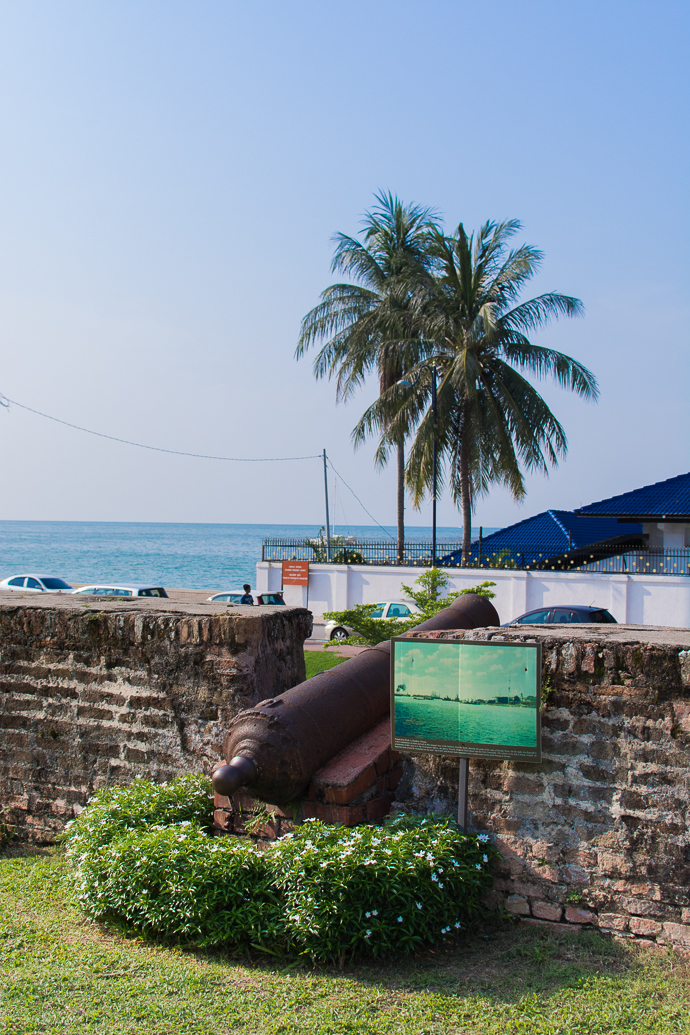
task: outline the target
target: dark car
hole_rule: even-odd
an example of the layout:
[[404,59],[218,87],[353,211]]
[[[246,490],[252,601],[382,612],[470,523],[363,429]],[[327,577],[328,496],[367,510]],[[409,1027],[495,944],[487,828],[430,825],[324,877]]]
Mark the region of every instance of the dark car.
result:
[[612,623],[617,624],[616,620],[607,609],[592,606],[572,605],[563,605],[565,606],[541,608],[530,611],[506,624],[503,627],[519,624],[564,624],[587,623]]
[[284,605],[285,603],[281,592],[266,592],[258,595],[257,602],[260,605]]

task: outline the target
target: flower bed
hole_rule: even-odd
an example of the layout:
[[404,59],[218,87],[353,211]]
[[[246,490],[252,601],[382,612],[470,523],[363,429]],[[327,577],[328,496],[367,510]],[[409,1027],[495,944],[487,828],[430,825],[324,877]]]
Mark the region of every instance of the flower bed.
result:
[[70,826],[65,836],[80,905],[93,918],[117,917],[146,934],[198,945],[222,945],[241,952],[252,948],[278,954],[301,953],[320,961],[362,953],[373,955],[407,952],[448,937],[482,917],[481,900],[491,884],[490,869],[496,853],[485,835],[463,835],[451,819],[402,816],[384,826],[364,826],[348,829],[311,821],[263,849],[241,839],[212,837],[212,797],[209,783],[200,777],[187,777],[162,786],[139,780],[132,787],[111,789],[98,796]]

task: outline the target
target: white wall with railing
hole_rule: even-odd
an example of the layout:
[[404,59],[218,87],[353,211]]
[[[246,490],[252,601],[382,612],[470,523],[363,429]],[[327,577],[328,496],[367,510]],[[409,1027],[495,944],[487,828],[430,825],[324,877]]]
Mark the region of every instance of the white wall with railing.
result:
[[[508,622],[532,608],[573,604],[591,605],[608,609],[619,623],[642,624],[690,628],[690,576],[673,576],[638,574],[612,574],[587,571],[558,572],[488,569],[444,569],[450,577],[453,590],[461,590],[485,580],[496,582],[494,602],[502,622]],[[288,586],[284,588],[284,597],[287,604],[308,607],[318,621],[325,611],[346,609],[356,604],[405,599],[401,591],[401,584],[412,585],[420,573],[420,567],[320,564],[311,564],[308,587]],[[257,593],[281,590],[282,570],[280,562],[259,562],[257,566]]]

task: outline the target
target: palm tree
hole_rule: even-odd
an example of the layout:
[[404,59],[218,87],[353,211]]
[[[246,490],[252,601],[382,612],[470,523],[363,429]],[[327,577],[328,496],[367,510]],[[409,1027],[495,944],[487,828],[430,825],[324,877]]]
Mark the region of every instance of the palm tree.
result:
[[541,396],[521,372],[554,377],[559,384],[590,400],[599,397],[595,378],[586,368],[568,356],[530,341],[528,335],[559,316],[578,316],[584,312],[580,300],[552,292],[520,303],[521,290],[539,268],[543,253],[527,244],[509,250],[508,241],[522,227],[518,221],[486,222],[476,235],[467,236],[462,223],[450,238],[436,229],[431,247],[433,272],[411,289],[411,313],[420,336],[417,345],[420,358],[415,366],[407,368],[407,380],[419,379],[413,389],[396,385],[381,395],[361,419],[354,435],[357,441],[375,427],[385,427],[380,450],[417,429],[407,468],[407,480],[417,506],[430,486],[432,473],[433,417],[428,411],[429,384],[423,369],[435,365],[438,377],[436,437],[439,456],[443,459],[452,498],[462,509],[464,564],[469,557],[473,503],[493,482],[506,485],[516,500],[525,495],[522,469],[548,471],[568,449],[564,429]]
[[[298,359],[317,341],[325,341],[312,366],[316,377],[336,377],[336,401],[346,401],[372,371],[378,375],[380,395],[388,393],[411,365],[418,362],[423,353],[418,334],[411,330],[411,293],[429,279],[430,244],[436,234],[433,212],[416,206],[406,205],[389,193],[376,195],[377,206],[365,216],[361,241],[340,233],[333,238],[336,245],[331,270],[355,279],[356,283],[335,283],[322,292],[320,303],[304,317],[296,353]],[[404,546],[405,432],[393,436],[377,452],[377,464],[386,464],[391,444],[397,453],[397,560],[402,563]],[[380,422],[372,421],[367,433],[388,431],[387,419],[384,413]],[[367,436],[357,435],[357,444]]]

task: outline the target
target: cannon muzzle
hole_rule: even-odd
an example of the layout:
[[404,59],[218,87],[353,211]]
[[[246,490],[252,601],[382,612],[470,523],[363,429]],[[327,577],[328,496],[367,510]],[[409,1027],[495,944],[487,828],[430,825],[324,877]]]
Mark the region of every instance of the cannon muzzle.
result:
[[[390,642],[385,641],[353,658],[237,715],[231,724],[224,740],[224,757],[232,761],[214,771],[213,786],[218,793],[229,796],[245,785],[253,796],[278,805],[290,803],[298,798],[315,772],[349,744],[383,719],[390,708]],[[418,632],[498,626],[501,620],[488,598],[469,593],[458,598],[448,607],[410,631]]]

